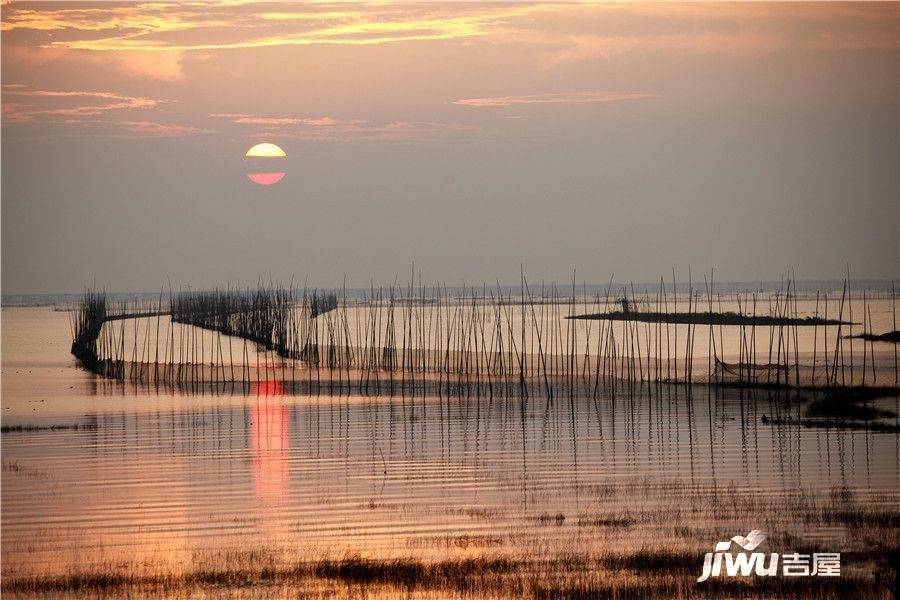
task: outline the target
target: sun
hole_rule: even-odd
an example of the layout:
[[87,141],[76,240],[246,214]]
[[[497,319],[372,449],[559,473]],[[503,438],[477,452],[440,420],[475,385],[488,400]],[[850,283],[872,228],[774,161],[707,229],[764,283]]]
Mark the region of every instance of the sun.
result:
[[283,149],[273,143],[263,142],[253,146],[245,153],[246,162],[253,165],[252,172],[247,173],[247,177],[254,183],[264,186],[274,185],[282,180],[286,173],[278,168],[283,166],[283,159],[287,156]]
[[247,157],[286,157],[284,150],[275,144],[266,142],[262,143],[259,143],[250,148],[245,155]]

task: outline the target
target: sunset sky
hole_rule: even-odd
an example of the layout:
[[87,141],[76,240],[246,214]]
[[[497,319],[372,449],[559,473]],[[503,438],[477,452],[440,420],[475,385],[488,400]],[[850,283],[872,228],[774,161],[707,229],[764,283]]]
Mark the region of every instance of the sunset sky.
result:
[[[316,285],[389,283],[414,260],[425,276],[450,283],[517,282],[520,262],[536,278],[567,280],[573,267],[588,281],[657,279],[674,265],[737,280],[774,279],[793,266],[799,278],[838,278],[848,260],[859,277],[897,277],[900,260],[900,4],[671,4],[553,5],[529,4],[256,4],[226,0],[219,3],[4,3],[2,7],[2,279],[4,294],[77,291],[94,281],[110,290],[145,291],[187,283],[197,286],[306,276]],[[284,148],[284,179],[269,187],[248,181],[247,149],[264,140]]]

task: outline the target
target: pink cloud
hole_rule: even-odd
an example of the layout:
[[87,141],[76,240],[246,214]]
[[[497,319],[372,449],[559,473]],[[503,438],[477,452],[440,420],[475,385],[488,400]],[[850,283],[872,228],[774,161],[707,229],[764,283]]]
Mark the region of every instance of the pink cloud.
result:
[[660,97],[656,94],[644,93],[630,93],[591,91],[584,92],[569,92],[528,95],[488,97],[461,99],[452,103],[456,105],[476,107],[504,107],[516,105],[545,104],[603,103],[654,98]]
[[[38,120],[53,120],[57,117],[79,117],[96,116],[113,111],[149,109],[156,108],[162,101],[140,96],[129,96],[111,92],[40,90],[33,90],[17,85],[4,85],[3,90],[4,99],[3,112],[4,119],[11,123],[26,123]],[[9,95],[17,99],[10,102],[5,100]],[[74,106],[66,103],[77,102]]]
[[283,116],[277,117],[261,116],[237,113],[214,113],[209,117],[218,118],[223,118],[237,124],[271,126],[302,125],[316,127],[333,127],[359,124],[365,122],[360,120],[350,120],[338,119],[330,117],[318,117],[314,118],[306,117],[297,117]]
[[55,90],[32,89],[19,84],[8,84],[3,86],[2,116],[5,124],[45,125],[66,128],[66,135],[106,137],[134,137],[173,138],[194,135],[207,131],[196,127],[147,119],[121,119],[120,115],[141,113],[154,110],[169,101],[105,91]]
[[160,123],[149,121],[122,121],[114,123],[114,126],[126,132],[136,134],[137,137],[156,137],[173,138],[190,136],[205,132],[205,130],[190,126],[176,124]]
[[418,121],[395,121],[379,123],[358,119],[343,119],[331,117],[265,116],[240,113],[212,113],[210,117],[229,120],[232,124],[244,126],[254,126],[261,129],[253,136],[329,141],[403,141],[441,136],[453,132],[473,131],[479,128],[473,126],[455,123],[426,122]]

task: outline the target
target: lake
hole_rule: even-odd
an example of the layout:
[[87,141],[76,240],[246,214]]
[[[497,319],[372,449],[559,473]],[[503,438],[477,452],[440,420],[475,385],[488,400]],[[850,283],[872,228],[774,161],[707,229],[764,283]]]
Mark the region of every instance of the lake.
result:
[[[5,592],[16,595],[91,594],[169,596],[224,592],[247,597],[290,594],[449,597],[722,596],[891,597],[892,557],[900,546],[900,434],[845,426],[807,427],[801,422],[811,398],[774,392],[659,384],[584,392],[519,393],[516,387],[465,393],[294,394],[277,381],[187,391],[106,381],[83,371],[69,354],[68,314],[47,308],[3,309],[2,568]],[[841,552],[841,577],[718,578],[697,584],[704,558],[717,542],[758,529],[768,533],[766,552]],[[899,399],[890,396],[866,401],[896,427]]]

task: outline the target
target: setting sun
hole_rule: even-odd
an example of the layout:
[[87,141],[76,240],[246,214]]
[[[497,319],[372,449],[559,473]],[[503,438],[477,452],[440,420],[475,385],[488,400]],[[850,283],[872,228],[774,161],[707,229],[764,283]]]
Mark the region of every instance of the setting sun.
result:
[[[252,147],[246,152],[245,157],[254,159],[258,158],[273,159],[284,158],[286,155],[282,148],[274,144],[265,142],[257,144]],[[284,178],[286,172],[280,171],[267,171],[265,172],[252,172],[247,174],[247,177],[254,183],[265,186],[274,185]],[[260,161],[251,160],[247,163],[262,163],[270,167],[281,160],[272,161],[268,160]]]
[[281,147],[271,143],[266,142],[257,144],[250,148],[245,155],[247,157],[285,157],[286,154]]

